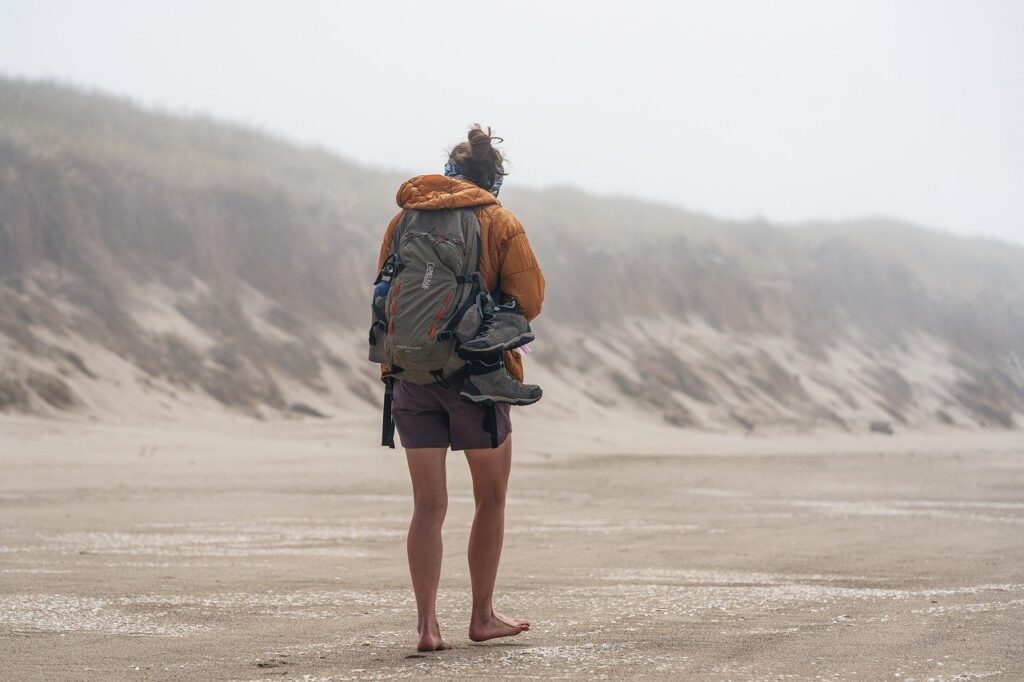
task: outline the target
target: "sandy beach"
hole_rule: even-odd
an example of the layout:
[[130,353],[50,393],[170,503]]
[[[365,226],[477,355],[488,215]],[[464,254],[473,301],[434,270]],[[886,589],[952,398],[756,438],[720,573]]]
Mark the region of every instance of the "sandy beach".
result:
[[[533,680],[1024,682],[1024,143],[1024,2],[445,3],[89,2],[0,1],[0,681]],[[420,639],[406,548],[413,498],[404,449],[381,448],[382,370],[410,390],[392,394],[409,443],[445,444],[493,423],[461,401],[510,403],[542,402],[513,412],[511,481],[505,500],[508,449],[474,464],[481,512],[474,539],[475,639],[523,628],[520,636],[473,643],[467,547],[477,501],[462,452],[447,459],[448,507],[440,492],[439,459],[415,463],[418,510],[412,545],[425,632]],[[433,627],[438,519],[447,510],[437,607],[442,643]],[[506,525],[491,618],[488,612],[502,506]],[[423,411],[431,425],[404,423],[403,415]]]
[[634,453],[617,449],[610,434],[570,450],[557,424],[530,423],[519,431],[497,607],[528,619],[534,628],[515,639],[473,645],[467,638],[469,595],[464,553],[472,510],[467,471],[460,453],[449,458],[450,503],[439,611],[452,651],[423,655],[414,651],[415,609],[406,571],[403,536],[411,503],[403,453],[375,448],[372,420],[269,423],[223,420],[199,425],[106,424],[9,418],[0,423],[0,576],[0,658],[5,679],[386,679],[407,677],[772,680],[945,680],[1024,679],[1024,444],[1017,434],[958,433],[865,438],[809,436],[763,439],[651,431]]

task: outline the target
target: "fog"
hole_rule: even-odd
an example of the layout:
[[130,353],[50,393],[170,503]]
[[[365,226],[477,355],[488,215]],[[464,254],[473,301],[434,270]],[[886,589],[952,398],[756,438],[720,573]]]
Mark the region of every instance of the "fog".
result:
[[417,173],[439,171],[446,147],[460,139],[467,123],[481,121],[505,136],[514,171],[508,182],[536,186],[565,183],[600,193],[642,196],[727,217],[759,216],[786,221],[888,215],[962,233],[1024,241],[1024,45],[1024,4],[1011,2],[833,2],[541,3],[87,2],[7,2],[0,3],[0,71],[13,76],[48,77],[127,95],[143,103],[239,121],[372,164]]

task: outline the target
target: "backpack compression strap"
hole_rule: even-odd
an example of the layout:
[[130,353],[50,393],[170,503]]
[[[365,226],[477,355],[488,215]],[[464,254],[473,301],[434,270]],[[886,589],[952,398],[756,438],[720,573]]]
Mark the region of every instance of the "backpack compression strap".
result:
[[495,405],[492,401],[486,406],[483,421],[483,428],[490,436],[492,450],[498,447],[497,436],[497,421]]
[[392,404],[394,379],[386,378],[385,385],[382,426],[382,446],[386,446],[393,449],[395,448],[394,437],[395,426],[392,411]]

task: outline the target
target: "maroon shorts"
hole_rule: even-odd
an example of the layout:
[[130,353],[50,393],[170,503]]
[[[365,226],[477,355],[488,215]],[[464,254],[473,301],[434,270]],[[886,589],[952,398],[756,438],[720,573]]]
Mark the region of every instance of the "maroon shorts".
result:
[[[466,401],[459,396],[464,378],[461,374],[450,379],[448,388],[438,384],[422,386],[403,381],[395,381],[393,393],[392,414],[403,448],[438,448],[449,447],[454,451],[469,449],[491,449],[491,436],[484,427],[486,408]],[[497,426],[497,441],[500,446],[511,432],[510,405],[498,403],[495,407]]]

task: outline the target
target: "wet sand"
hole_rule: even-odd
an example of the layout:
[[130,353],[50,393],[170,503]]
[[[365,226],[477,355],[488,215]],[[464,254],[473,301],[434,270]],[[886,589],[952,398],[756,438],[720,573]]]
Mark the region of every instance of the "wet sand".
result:
[[449,458],[450,501],[440,602],[443,631],[455,649],[433,654],[415,653],[415,610],[406,572],[404,542],[410,499],[403,454],[373,447],[373,422],[132,426],[0,420],[0,677],[6,679],[386,679],[406,677],[771,680],[1024,680],[1024,438],[965,434],[939,439],[935,448],[897,437],[847,441],[840,455],[829,439],[774,439],[714,442],[681,436],[677,452],[630,454],[607,443],[599,455],[543,447],[542,429],[523,436],[514,467],[497,608],[533,621],[531,633],[477,645],[467,639],[469,599],[465,549],[473,506],[464,459],[457,453]]

